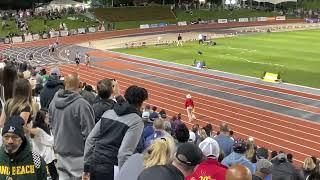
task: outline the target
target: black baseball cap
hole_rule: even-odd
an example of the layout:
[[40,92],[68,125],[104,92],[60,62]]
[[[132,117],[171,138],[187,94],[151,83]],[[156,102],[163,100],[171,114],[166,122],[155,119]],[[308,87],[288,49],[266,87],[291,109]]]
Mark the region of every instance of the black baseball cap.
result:
[[205,160],[206,158],[199,147],[191,143],[184,143],[179,146],[176,153],[176,157],[180,162],[185,164],[189,166],[195,166],[199,164]]

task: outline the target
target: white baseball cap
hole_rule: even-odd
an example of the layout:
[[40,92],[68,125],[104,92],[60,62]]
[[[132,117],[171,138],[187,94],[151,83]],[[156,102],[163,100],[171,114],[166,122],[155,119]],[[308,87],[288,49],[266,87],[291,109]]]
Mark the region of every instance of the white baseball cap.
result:
[[199,144],[199,148],[201,149],[203,153],[206,157],[210,156],[214,156],[216,158],[220,157],[219,156],[220,150],[219,145],[217,141],[210,137],[207,137],[206,139]]

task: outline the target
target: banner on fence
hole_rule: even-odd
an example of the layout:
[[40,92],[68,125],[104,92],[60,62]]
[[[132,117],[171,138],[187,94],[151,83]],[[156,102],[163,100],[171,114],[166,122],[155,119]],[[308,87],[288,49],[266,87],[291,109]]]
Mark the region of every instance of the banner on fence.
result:
[[267,21],[267,17],[257,17],[257,21],[261,22],[266,21]]
[[24,36],[24,40],[25,42],[29,42],[33,41],[33,38],[31,34],[30,35],[26,35]]
[[178,26],[186,26],[187,24],[187,22],[185,21],[181,21],[183,22],[178,22]]
[[17,37],[12,37],[12,42],[15,43],[21,43],[23,40],[21,36],[15,36]]
[[308,23],[316,23],[320,22],[320,19],[312,18],[308,18],[304,20]]
[[48,34],[46,33],[45,32],[42,36],[43,39],[47,39],[48,38]]
[[165,23],[159,23],[158,26],[161,27],[165,27],[169,24]]
[[59,37],[60,34],[59,31],[50,31],[50,33],[49,33],[51,38],[58,37]]
[[286,20],[286,16],[276,16],[275,20],[276,18],[276,21],[282,21]]
[[226,19],[218,19],[218,23],[227,23],[229,21]]
[[249,19],[247,18],[240,18],[239,17],[238,22],[249,22]]
[[92,27],[88,28],[88,30],[91,34],[92,33],[96,32],[96,28],[95,27]]
[[85,28],[78,28],[78,34],[85,34]]
[[70,35],[69,34],[69,32],[65,30],[61,30],[60,32],[60,36],[63,37]]
[[150,24],[150,28],[155,28],[159,27],[159,24]]
[[250,17],[249,20],[249,22],[256,22],[257,21],[257,17]]
[[275,17],[267,17],[267,21],[275,21]]
[[229,19],[228,22],[237,22],[237,19]]
[[140,29],[146,29],[150,28],[149,25],[150,24],[142,24],[141,26],[140,24]]
[[33,34],[32,37],[34,41],[41,39],[40,38],[39,34]]

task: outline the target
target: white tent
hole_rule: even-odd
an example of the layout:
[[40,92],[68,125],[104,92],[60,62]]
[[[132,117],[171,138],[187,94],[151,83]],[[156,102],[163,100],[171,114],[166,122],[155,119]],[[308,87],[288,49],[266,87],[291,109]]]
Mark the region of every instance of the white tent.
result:
[[85,4],[71,0],[54,0],[52,1],[51,1],[49,5],[46,7],[49,9],[59,9],[73,7],[81,7],[85,6]]
[[253,1],[260,2],[266,2],[274,4],[277,4],[285,2],[297,2],[297,0],[255,0]]

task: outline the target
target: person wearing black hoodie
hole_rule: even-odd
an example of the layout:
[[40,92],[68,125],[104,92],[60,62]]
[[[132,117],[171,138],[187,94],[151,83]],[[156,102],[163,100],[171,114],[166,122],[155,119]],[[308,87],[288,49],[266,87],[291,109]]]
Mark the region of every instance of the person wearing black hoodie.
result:
[[108,110],[113,109],[115,103],[121,103],[125,101],[123,97],[120,95],[118,82],[114,79],[102,79],[104,80],[100,80],[97,84],[97,89],[98,95],[95,100],[93,104],[93,108],[95,115],[95,123],[97,123],[101,118],[104,112]]
[[50,75],[48,80],[40,93],[40,101],[41,109],[48,109],[51,102],[56,92],[61,89],[64,89],[64,82],[59,79],[60,77],[60,72],[58,68],[53,68]]
[[92,180],[114,180],[114,171],[118,165],[119,169],[130,156],[134,153],[142,134],[144,125],[141,116],[140,107],[141,109],[142,104],[148,97],[148,93],[146,89],[136,86],[130,86],[126,91],[124,96],[126,100],[126,102],[114,104],[114,108],[105,112],[87,138],[85,146],[84,159],[84,172],[83,177],[84,179],[89,178]]

